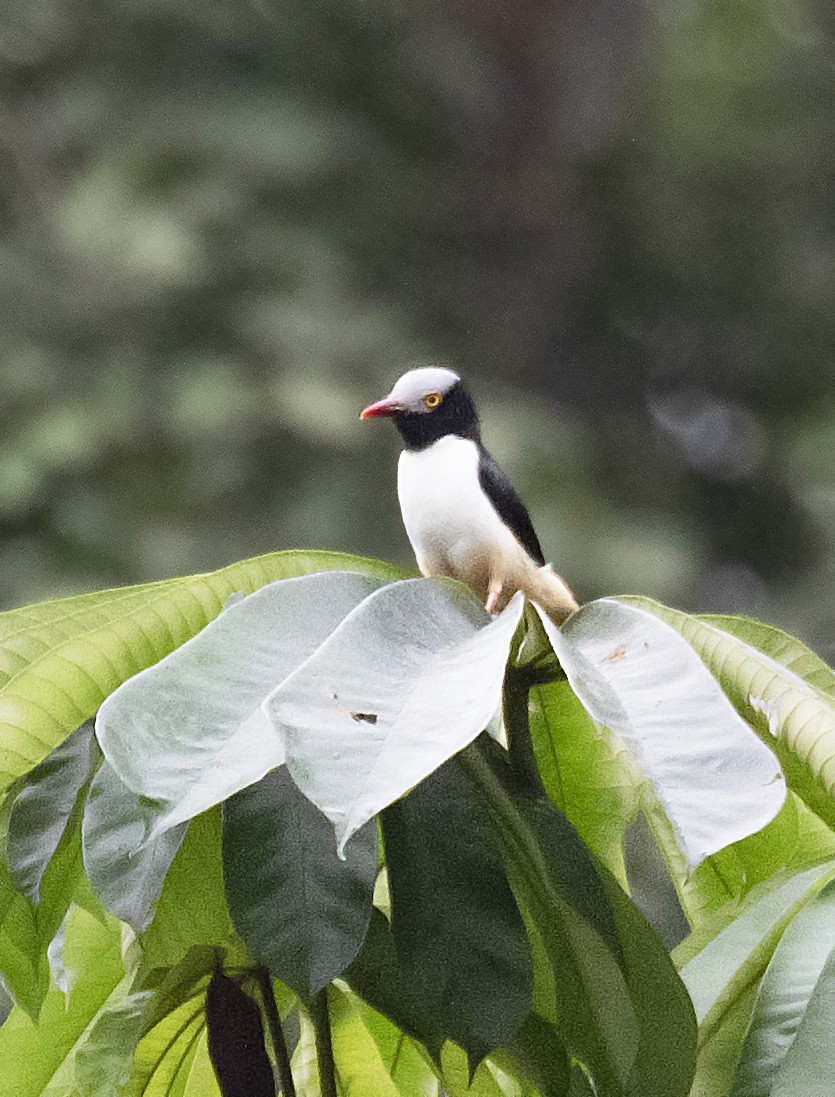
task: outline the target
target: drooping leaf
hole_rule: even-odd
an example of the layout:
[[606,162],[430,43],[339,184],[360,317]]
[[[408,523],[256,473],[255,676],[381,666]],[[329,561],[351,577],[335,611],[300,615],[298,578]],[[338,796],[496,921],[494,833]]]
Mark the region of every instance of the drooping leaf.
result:
[[401,1091],[393,1079],[373,1038],[366,1028],[357,1000],[333,987],[328,995],[328,1000],[334,1044],[334,1056],[338,1067],[341,1097],[363,1097],[367,1094],[372,1094],[376,1097],[400,1097]]
[[[796,915],[833,877],[835,866],[830,862],[796,874],[784,882],[774,885],[762,895],[753,895],[742,911],[714,937],[708,924],[694,937],[694,941],[687,940],[675,951],[679,960],[685,960],[681,976],[690,993],[700,1028],[700,1039],[704,1043],[749,989],[763,974],[786,927]],[[700,936],[708,942],[693,955],[693,949],[698,946]]]
[[529,1080],[543,1097],[564,1097],[570,1082],[570,1063],[564,1047],[557,1034],[555,1026],[536,1014],[531,1013],[508,1047],[504,1049],[499,1049],[491,1054],[492,1060],[500,1066],[504,1066],[516,1077],[521,1076]]
[[[692,926],[698,925],[726,904],[739,905],[752,890],[778,873],[792,873],[835,856],[835,834],[791,791],[778,815],[760,831],[706,858],[695,871],[689,872],[672,834],[665,838],[666,828],[656,815],[654,832],[666,855],[667,864],[674,878],[682,906]],[[650,814],[654,806],[644,804]]]
[[698,1052],[695,1078],[690,1097],[729,1097],[731,1087],[752,1011],[757,988],[756,984],[742,993],[718,1023],[701,1043]]
[[184,823],[164,832],[147,844],[141,845],[157,814],[157,810],[127,788],[107,761],[103,761],[90,786],[85,803],[82,827],[82,842],[84,866],[93,888],[105,908],[140,932],[148,927],[168,870],[184,838],[188,824]]
[[240,562],[215,572],[45,602],[0,614],[0,791],[36,765],[72,731],[95,713],[105,698],[126,679],[154,663],[195,634],[220,612],[225,600],[237,590],[246,594],[273,580],[324,570],[347,569],[388,580],[398,575],[388,564],[335,553],[288,552],[273,553]]
[[345,860],[337,858],[332,828],[326,817],[298,789],[283,765],[227,801],[223,808],[223,854],[225,889],[232,919],[254,958],[269,967],[272,973],[307,999],[338,976],[356,956],[368,927],[377,868],[377,827],[374,820],[359,830],[348,844]]
[[[15,888],[3,856],[0,860],[0,972],[5,986],[16,1004],[24,1008],[34,1020],[49,986],[49,968],[47,960],[47,945],[38,930],[38,913],[34,903]],[[13,800],[8,799],[0,808],[0,848],[5,853],[8,826]],[[47,905],[51,912],[54,904],[50,901]]]
[[142,1030],[143,1014],[151,995],[151,991],[134,991],[101,1011],[75,1056],[74,1076],[78,1097],[111,1097],[130,1081],[133,1054]]
[[158,1022],[140,1041],[136,1049],[130,1081],[119,1097],[179,1097],[185,1086],[198,1042],[205,1031],[205,995],[198,1000],[191,1000],[174,1009]]
[[770,1093],[806,1013],[811,998],[829,956],[835,947],[835,889],[831,884],[802,908],[786,929],[769,963],[759,987],[753,1013],[732,1090],[732,1097],[757,1097],[761,1094]]
[[[835,695],[832,684],[834,673],[801,643],[778,629],[742,618],[699,618],[686,615],[646,599],[629,599],[667,621],[689,643],[721,685],[738,712],[777,755],[789,785],[829,826],[835,826]],[[763,644],[766,650],[757,650],[756,644]]]
[[10,875],[17,889],[37,903],[40,899],[41,882],[49,864],[59,847],[77,806],[79,795],[88,780],[94,759],[94,744],[91,725],[84,724],[74,732],[27,776],[14,798],[9,820],[7,862]]
[[623,849],[623,836],[639,807],[641,776],[627,750],[592,719],[566,680],[533,687],[530,692],[530,720],[531,738],[539,772],[549,796],[564,813],[586,843],[624,883],[626,879]]
[[483,739],[461,754],[462,763],[490,809],[486,816],[494,827],[495,838],[504,854],[506,871],[533,938],[538,940],[552,980],[545,984],[552,990],[556,1001],[541,1008],[555,1023],[567,1051],[586,1066],[601,1094],[620,1094],[633,1067],[640,1036],[636,1013],[627,987],[614,912],[609,905],[602,880],[588,852],[565,819],[549,801],[535,801],[506,787],[506,778],[492,756],[499,751]]
[[162,660],[129,680],[103,703],[96,720],[96,732],[106,758],[129,789],[160,804],[149,838],[198,814],[250,784],[284,761],[284,743],[261,711],[262,701],[286,676],[315,651],[343,618],[381,583],[367,576],[346,572],[330,571],[272,583],[230,606],[197,635]]
[[776,1080],[772,1093],[773,1097],[829,1097],[832,1091],[833,1068],[832,1033],[835,1026],[835,949],[829,955],[815,986],[799,1029]]
[[[343,990],[347,1005],[343,1006],[331,992],[331,1015],[334,1033],[335,1055],[339,1064],[340,1078],[343,1074],[343,1031],[341,1027],[342,1010],[351,1007],[351,1021],[357,1016],[371,1039],[386,1071],[400,1097],[438,1097],[438,1083],[428,1056],[415,1041],[390,1020],[360,998]],[[361,1053],[365,1055],[365,1038],[360,1034],[354,1035],[353,1024],[346,1034],[355,1041]]]
[[453,584],[435,580],[414,580],[391,584],[375,593],[353,612],[309,660],[285,680],[271,696],[266,708],[285,738],[288,768],[302,791],[333,821],[341,850],[352,833],[474,739],[487,724],[499,705],[504,667],[524,603],[519,594],[493,623],[470,593]]
[[222,1097],[214,1070],[209,1056],[207,1035],[204,1031],[197,1040],[193,1057],[188,1069],[187,1077],[184,1084],[182,1097]]
[[206,995],[206,1014],[208,1050],[223,1097],[275,1097],[275,1086],[272,1069],[265,1047],[263,1023],[259,1006],[236,982],[218,969],[211,978]]
[[545,617],[543,623],[572,687],[593,717],[634,748],[639,764],[649,779],[690,865],[695,867],[708,855],[760,829],[776,815],[785,800],[785,783],[774,755],[750,731],[689,645],[666,623],[647,611],[608,598],[584,606],[559,630]]
[[198,817],[190,823],[184,840],[169,869],[149,927],[141,936],[142,950],[141,973],[150,973],[154,969],[177,965],[193,946],[228,946],[235,936],[225,900],[222,873],[222,823],[220,810],[215,808]]
[[697,1040],[697,1024],[691,1000],[662,942],[613,877],[605,877],[609,899],[616,916],[626,981],[638,1024],[638,1048],[627,1085],[629,1097],[688,1097],[696,1068]]
[[[381,815],[391,897],[392,929],[404,977],[411,985],[423,1009],[432,1014],[436,1027],[466,1050],[474,1065],[493,1049],[510,1043],[531,1010],[531,964],[524,924],[507,881],[502,859],[495,851],[483,805],[457,758],[452,758]],[[439,1047],[429,1047],[436,1057]]]
[[113,918],[101,921],[79,907],[73,907],[68,916],[64,952],[66,969],[75,975],[68,994],[54,985],[44,1000],[37,1025],[18,1007],[14,1009],[0,1031],[0,1092],[6,1097],[40,1097],[74,1093],[75,1056],[97,1016],[104,1010],[120,1001],[128,991],[131,976],[126,975],[122,955],[120,926]]

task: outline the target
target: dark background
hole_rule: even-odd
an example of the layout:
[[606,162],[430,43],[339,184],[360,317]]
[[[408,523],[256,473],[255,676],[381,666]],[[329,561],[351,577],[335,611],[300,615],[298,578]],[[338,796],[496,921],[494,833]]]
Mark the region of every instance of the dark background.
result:
[[640,591],[687,609],[753,613],[795,631],[832,659],[835,558],[835,184],[835,18],[831,0],[514,1],[326,0],[5,0],[0,27],[0,604],[6,607],[72,592],[215,568],[244,556],[286,547],[336,548],[411,562],[394,492],[397,439],[390,425],[358,422],[357,413],[415,362],[443,362],[463,372],[483,408],[486,439],[528,502],[546,552],[581,597]]

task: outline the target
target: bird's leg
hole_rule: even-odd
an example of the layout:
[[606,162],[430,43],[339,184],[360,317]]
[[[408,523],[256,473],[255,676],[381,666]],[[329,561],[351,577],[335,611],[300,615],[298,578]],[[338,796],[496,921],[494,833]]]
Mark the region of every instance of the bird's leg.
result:
[[503,587],[503,583],[502,579],[494,574],[491,578],[485,603],[485,608],[488,613],[492,614],[496,612],[499,599]]

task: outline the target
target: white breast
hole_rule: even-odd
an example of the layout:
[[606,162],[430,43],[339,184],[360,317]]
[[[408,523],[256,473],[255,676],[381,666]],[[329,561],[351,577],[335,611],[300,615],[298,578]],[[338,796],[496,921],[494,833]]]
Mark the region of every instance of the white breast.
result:
[[398,468],[398,493],[404,524],[415,553],[420,570],[426,575],[449,575],[466,581],[478,594],[484,591],[499,559],[503,559],[505,572],[525,563],[526,554],[494,509],[481,488],[478,476],[479,453],[474,441],[448,436],[420,451],[403,451]]

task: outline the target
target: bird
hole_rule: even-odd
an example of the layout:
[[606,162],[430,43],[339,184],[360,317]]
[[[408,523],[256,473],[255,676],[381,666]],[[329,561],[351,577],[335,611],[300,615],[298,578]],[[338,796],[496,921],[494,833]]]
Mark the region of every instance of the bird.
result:
[[477,407],[458,373],[444,366],[420,366],[404,372],[386,397],[364,408],[359,419],[391,417],[405,444],[398,463],[398,496],[404,525],[422,576],[447,576],[465,583],[480,599],[490,615],[500,611],[519,589],[559,625],[579,607],[570,589],[546,562],[529,513],[499,464],[483,445]]

